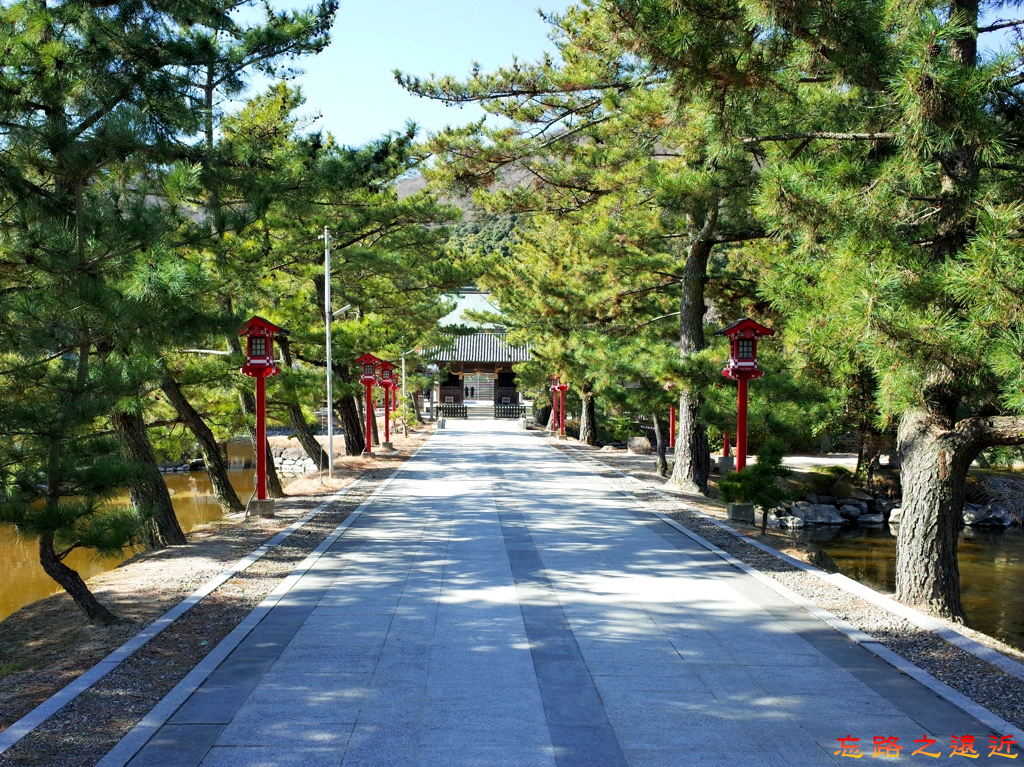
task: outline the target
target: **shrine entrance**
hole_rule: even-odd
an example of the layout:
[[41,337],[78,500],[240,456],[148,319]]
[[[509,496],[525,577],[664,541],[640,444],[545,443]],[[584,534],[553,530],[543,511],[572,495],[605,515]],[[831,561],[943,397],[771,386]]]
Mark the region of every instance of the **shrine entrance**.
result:
[[494,402],[495,386],[494,375],[486,375],[481,373],[463,374],[463,383],[464,397],[468,389],[468,399],[480,403]]
[[[518,412],[522,403],[518,389],[513,364],[531,360],[529,347],[512,347],[505,342],[505,333],[475,333],[456,338],[450,346],[440,347],[428,352],[430,361],[449,371],[436,387],[436,402],[441,406],[468,406],[480,417],[508,417],[511,411],[505,412],[509,407]],[[466,417],[473,415],[466,410]]]

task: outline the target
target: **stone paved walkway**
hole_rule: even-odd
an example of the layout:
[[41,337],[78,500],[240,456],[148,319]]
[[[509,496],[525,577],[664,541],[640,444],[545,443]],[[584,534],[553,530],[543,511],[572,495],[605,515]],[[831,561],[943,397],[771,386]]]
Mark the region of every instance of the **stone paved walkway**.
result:
[[287,767],[419,765],[426,767],[674,767],[678,765],[827,765],[852,762],[835,754],[838,737],[852,735],[870,760],[873,736],[898,737],[903,756],[884,762],[931,764],[927,756],[908,756],[926,732],[939,742],[928,750],[949,759],[951,737],[973,734],[983,762],[991,733],[978,722],[638,507],[583,467],[534,437],[496,422],[449,422],[393,482],[130,762],[133,767]]

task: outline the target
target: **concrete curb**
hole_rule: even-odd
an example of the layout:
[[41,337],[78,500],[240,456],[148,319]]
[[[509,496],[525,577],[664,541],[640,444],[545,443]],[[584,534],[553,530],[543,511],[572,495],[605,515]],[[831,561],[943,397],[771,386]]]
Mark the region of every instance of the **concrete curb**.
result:
[[159,729],[188,698],[246,637],[281,599],[318,561],[372,502],[376,500],[404,469],[407,463],[429,444],[429,438],[400,466],[312,552],[247,616],[141,720],[97,763],[96,767],[124,767],[145,745]]
[[[746,573],[843,634],[898,670],[914,679],[1000,735],[1011,735],[1019,743],[1024,743],[1024,731],[1008,722],[883,645],[879,641],[766,575],[739,560],[624,490],[616,487],[606,478],[598,477],[634,503],[740,570]],[[740,534],[724,523],[696,509],[686,506],[687,511],[697,514],[745,542],[893,613],[953,644],[1013,676],[1024,680],[1024,666],[921,613],[840,574],[830,574]],[[592,461],[621,476],[639,484],[667,500],[679,500],[646,485],[638,479],[587,455],[575,447],[567,446],[586,461]]]
[[237,574],[245,570],[328,507],[361,483],[363,479],[357,479],[287,527],[265,543],[218,574],[73,681],[0,733],[0,755],[113,670],[199,602]]

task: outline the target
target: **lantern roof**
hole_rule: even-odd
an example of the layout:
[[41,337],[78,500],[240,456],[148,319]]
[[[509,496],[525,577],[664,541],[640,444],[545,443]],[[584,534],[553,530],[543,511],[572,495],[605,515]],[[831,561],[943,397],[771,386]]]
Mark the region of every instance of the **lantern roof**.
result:
[[746,332],[748,334],[752,332],[755,336],[773,336],[775,331],[748,318],[744,317],[717,331],[715,331],[715,335],[720,335],[731,336]]
[[384,360],[378,360],[378,365],[383,369],[390,370],[394,370],[396,366],[388,361]]
[[384,361],[370,353],[367,353],[354,360],[358,363],[363,364],[372,364],[376,366]]
[[280,335],[287,335],[288,331],[259,316],[253,316],[238,330],[238,335],[251,335],[253,330],[263,331],[261,334]]

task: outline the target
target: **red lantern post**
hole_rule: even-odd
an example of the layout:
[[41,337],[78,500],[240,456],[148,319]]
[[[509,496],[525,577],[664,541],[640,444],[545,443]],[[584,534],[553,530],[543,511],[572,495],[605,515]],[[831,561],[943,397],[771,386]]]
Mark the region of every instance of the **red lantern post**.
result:
[[374,355],[367,353],[358,358],[356,362],[362,365],[362,370],[360,381],[366,389],[365,394],[366,424],[366,436],[365,455],[372,455],[372,433],[374,413],[374,405],[372,393],[373,386],[377,383],[376,374],[376,368],[382,361]]
[[550,390],[552,394],[552,408],[553,412],[552,425],[552,430],[557,431],[559,427],[560,414],[559,413],[559,401],[558,384],[559,378],[555,375],[550,376],[551,384]]
[[[675,405],[671,405],[669,415],[669,448],[674,449],[676,440],[676,409]],[[670,392],[674,389],[676,385],[670,381],[663,386],[665,391]]]
[[566,383],[559,382],[557,386],[560,401],[559,410],[560,417],[559,422],[559,439],[565,439],[565,393],[570,386]]
[[747,381],[764,376],[764,372],[757,367],[757,342],[760,337],[773,335],[774,331],[748,318],[743,318],[716,332],[716,335],[726,335],[730,342],[730,355],[726,368],[722,371],[722,375],[738,382],[736,450],[736,470],[741,471],[745,468],[747,435]]
[[256,498],[249,503],[252,511],[260,516],[274,516],[274,501],[267,498],[266,479],[267,471],[266,405],[265,380],[281,372],[274,359],[273,339],[278,335],[283,335],[288,332],[259,316],[253,316],[239,331],[239,335],[247,337],[246,354],[246,364],[240,369],[244,374],[256,379],[256,443],[255,447],[257,476],[256,477]]
[[393,446],[390,441],[390,415],[391,409],[393,388],[395,383],[394,373],[395,367],[391,362],[383,361],[378,364],[379,372],[379,384],[384,390],[383,398],[384,406],[384,426],[385,430],[384,439],[382,446],[385,450],[393,450]]

